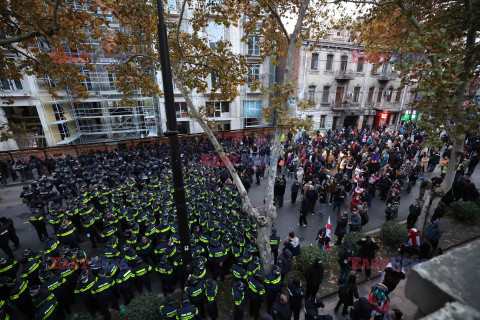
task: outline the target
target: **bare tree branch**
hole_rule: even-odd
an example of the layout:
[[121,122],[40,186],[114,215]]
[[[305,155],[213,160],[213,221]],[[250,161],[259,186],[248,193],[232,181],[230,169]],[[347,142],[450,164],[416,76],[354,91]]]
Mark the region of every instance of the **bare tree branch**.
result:
[[132,56],[125,62],[128,63],[129,63],[136,59],[141,57],[142,58],[146,58],[154,61],[158,61],[158,58],[157,58],[150,56],[142,54],[136,54]]
[[[364,0],[366,1],[360,0],[344,0],[344,2],[358,4],[367,4],[377,6],[383,6],[389,4],[393,4],[397,2],[395,1],[383,1],[385,2],[370,1]],[[338,1],[333,1],[335,2],[330,2],[331,4],[338,3]]]
[[59,30],[58,19],[58,10],[60,2],[60,0],[56,0],[54,5],[53,14],[53,28],[52,28],[54,32],[58,31]]
[[179,19],[178,20],[176,31],[175,40],[176,38],[176,43],[175,43],[179,51],[181,57],[183,57],[183,51],[180,45],[179,39],[179,35],[182,21],[183,21],[183,18],[187,1],[188,0],[183,0],[182,6]]
[[417,30],[421,30],[422,28],[418,20],[410,13],[408,11],[405,5],[402,0],[398,0],[396,3],[398,6],[402,11],[410,20]]
[[267,0],[266,3],[269,9],[274,15],[282,30],[288,42],[290,41],[290,37],[277,11],[274,7],[272,7],[276,4],[273,4],[273,6]]
[[9,45],[15,43],[21,42],[29,39],[34,38],[41,35],[40,32],[36,31],[32,32],[30,32],[22,34],[17,36],[11,37],[4,39],[0,39],[0,46],[4,46]]

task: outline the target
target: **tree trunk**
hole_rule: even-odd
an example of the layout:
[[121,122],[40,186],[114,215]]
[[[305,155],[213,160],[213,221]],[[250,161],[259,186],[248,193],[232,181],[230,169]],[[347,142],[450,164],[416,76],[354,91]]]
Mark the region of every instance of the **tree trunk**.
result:
[[273,222],[276,216],[276,213],[265,216],[259,214],[258,210],[252,205],[245,188],[236,170],[233,166],[221,145],[216,138],[211,129],[199,113],[189,95],[187,90],[180,81],[175,80],[177,86],[181,92],[187,103],[187,105],[194,118],[200,125],[213,145],[215,150],[226,167],[230,175],[233,180],[238,191],[242,198],[242,208],[244,212],[253,217],[258,226],[257,242],[260,254],[262,270],[265,274],[270,271],[273,261],[270,244],[270,235]]
[[[226,155],[223,148],[217,140],[211,129],[196,108],[189,95],[188,91],[181,82],[177,80],[176,74],[181,73],[185,62],[181,61],[178,65],[178,69],[174,70],[173,78],[186,101],[188,107],[192,114],[194,119],[198,122],[214,146],[215,150],[220,156],[235,184],[239,193],[242,197],[243,203],[243,209],[246,213],[254,218],[257,224],[258,228],[257,242],[260,254],[262,271],[265,274],[269,272],[273,264],[273,258],[270,245],[270,235],[273,223],[277,215],[275,206],[273,204],[273,192],[282,132],[281,123],[274,123],[275,129],[274,144],[271,154],[270,165],[267,172],[265,207],[265,214],[261,215],[251,204],[250,200],[238,174]],[[284,76],[280,84],[289,84],[292,79],[294,55],[299,36],[310,0],[305,0],[302,4],[300,9],[294,30],[288,42],[288,46]],[[283,103],[283,109],[288,110],[288,100]]]

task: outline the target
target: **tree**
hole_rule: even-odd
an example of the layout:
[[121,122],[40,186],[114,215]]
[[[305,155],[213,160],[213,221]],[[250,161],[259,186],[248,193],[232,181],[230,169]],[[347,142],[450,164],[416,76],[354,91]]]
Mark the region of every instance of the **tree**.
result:
[[53,85],[45,87],[52,96],[57,97],[56,88],[69,88],[72,95],[79,99],[88,98],[88,93],[81,81],[87,78],[81,71],[81,65],[92,70],[95,57],[85,53],[94,51],[93,43],[100,42],[103,30],[108,24],[103,13],[98,11],[96,1],[92,0],[78,0],[74,1],[58,0],[53,1],[33,0],[0,0],[0,76],[10,80],[18,80],[23,78],[23,74],[34,75],[39,78],[49,78]]
[[401,73],[402,83],[413,88],[412,92],[419,97],[413,103],[416,110],[424,115],[419,125],[427,131],[429,145],[439,145],[440,141],[439,134],[444,130],[453,141],[453,148],[446,175],[440,187],[433,189],[426,197],[417,227],[423,234],[428,221],[441,198],[451,188],[457,167],[464,150],[465,136],[467,132],[477,127],[479,122],[479,114],[472,103],[468,104],[475,94],[468,88],[479,75],[480,55],[480,47],[477,42],[479,29],[480,2],[470,0],[453,1],[433,0],[421,1],[398,0],[394,1],[350,1],[367,10],[365,14],[355,25],[358,36],[357,40],[365,45],[365,50],[374,55],[380,53],[390,53],[390,61]]

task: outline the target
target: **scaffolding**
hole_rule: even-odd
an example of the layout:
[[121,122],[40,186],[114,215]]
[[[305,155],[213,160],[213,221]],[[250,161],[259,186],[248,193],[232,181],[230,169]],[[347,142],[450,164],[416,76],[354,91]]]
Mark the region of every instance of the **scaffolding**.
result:
[[[46,135],[49,135],[54,145],[59,145],[73,143],[99,142],[106,141],[159,136],[161,126],[158,98],[145,97],[139,92],[132,98],[133,104],[129,106],[121,106],[119,103],[123,96],[117,89],[115,85],[115,76],[108,71],[108,66],[116,61],[99,53],[95,53],[94,71],[82,67],[82,73],[88,77],[82,83],[90,94],[88,99],[77,102],[68,90],[58,90],[59,98],[54,100],[46,91],[46,86],[54,86],[52,79],[44,78],[36,78],[41,104],[47,125]],[[80,54],[73,52],[66,52],[67,59],[74,61],[82,62],[74,59],[82,59]]]

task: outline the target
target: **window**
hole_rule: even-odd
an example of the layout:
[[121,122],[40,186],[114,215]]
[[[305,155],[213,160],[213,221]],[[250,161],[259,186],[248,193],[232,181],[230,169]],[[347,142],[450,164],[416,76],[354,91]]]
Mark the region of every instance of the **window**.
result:
[[308,91],[308,100],[315,101],[316,86],[309,86]]
[[357,72],[363,72],[364,65],[364,61],[365,61],[364,57],[359,57],[357,63]]
[[373,87],[369,88],[369,89],[367,101],[367,103],[371,103],[373,100],[374,93],[375,89],[375,87]]
[[341,59],[340,69],[341,71],[345,71],[347,70],[348,58],[347,56],[342,56]]
[[221,102],[221,111],[222,113],[226,113],[230,112],[229,109],[229,102]]
[[206,105],[207,117],[221,117],[221,113],[224,112],[229,112],[229,102],[224,101],[226,102],[214,101],[216,102],[207,102]]
[[187,118],[188,116],[188,110],[187,103],[185,102],[175,102],[175,107],[176,117],[179,118]]
[[401,97],[402,91],[401,89],[398,89],[396,93],[395,102],[399,102]]
[[358,101],[359,103],[360,93],[360,87],[354,87],[353,98],[353,102],[357,103]]
[[116,75],[108,73],[110,74],[108,74],[109,86],[110,90],[116,90],[115,81],[115,76]]
[[168,0],[167,3],[167,5],[168,9],[173,10],[177,9],[176,8],[176,0]]
[[82,81],[84,86],[85,86],[86,90],[90,91],[94,89],[93,88],[90,76],[90,70],[84,67],[82,67],[82,72],[85,76],[86,74],[86,79],[85,79]]
[[244,122],[244,126],[246,127],[259,126],[260,124],[260,118],[245,118]]
[[343,98],[344,91],[344,87],[337,87],[336,95],[335,100],[335,102],[342,102]]
[[213,87],[217,82],[217,78],[216,73],[212,71],[211,74],[211,86]]
[[260,53],[259,37],[256,35],[251,35],[247,37],[248,55],[258,56]]
[[321,115],[320,118],[320,126],[318,127],[322,128],[325,128],[326,120],[326,115]]
[[334,55],[330,54],[328,54],[327,57],[326,66],[326,70],[327,70],[331,71],[333,67],[333,61]]
[[312,54],[311,65],[311,69],[313,70],[317,70],[318,68],[318,61],[319,55],[318,53],[314,53]]
[[387,94],[388,92],[387,98],[386,96],[386,101],[389,102],[390,102],[393,94],[393,88],[389,88],[391,89],[388,89]]
[[387,73],[388,69],[388,64],[383,64],[382,67],[382,73],[385,74]]
[[[23,85],[21,80],[19,79],[11,80],[3,78],[0,74],[0,78],[1,88],[4,90],[20,91],[23,90]],[[5,57],[5,60],[13,62],[15,58],[11,57]]]
[[382,99],[383,91],[384,91],[381,87],[378,92],[377,101],[377,103],[380,103]]
[[217,43],[223,41],[224,37],[224,26],[222,25],[216,24],[215,22],[211,21],[210,23],[209,21],[208,31],[208,35],[210,43],[210,47],[213,48],[215,47]]
[[250,68],[249,73],[248,86],[252,86],[254,81],[256,81],[260,80],[260,64],[252,64]]
[[244,100],[243,103],[244,113],[244,117],[260,117],[262,114],[262,101],[260,100]]
[[341,36],[341,31],[337,31],[337,36]]
[[330,90],[330,86],[324,86],[322,96],[322,101],[323,103],[327,103],[329,102]]
[[4,90],[9,91],[19,91],[23,90],[23,85],[21,80],[19,79],[13,80],[9,80],[2,77],[0,77],[1,84],[1,88]]

